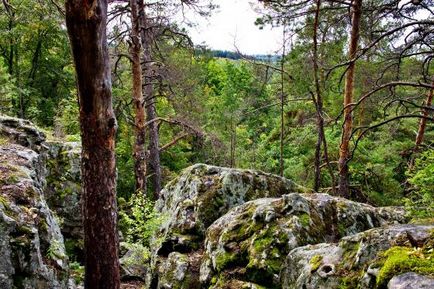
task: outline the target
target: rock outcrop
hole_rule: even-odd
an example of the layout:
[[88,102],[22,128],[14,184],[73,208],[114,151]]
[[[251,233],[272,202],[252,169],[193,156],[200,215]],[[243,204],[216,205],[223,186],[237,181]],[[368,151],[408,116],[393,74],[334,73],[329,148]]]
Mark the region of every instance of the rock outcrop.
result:
[[46,148],[44,144],[45,136],[27,121],[1,116],[0,121],[0,258],[0,288],[30,288],[34,289],[57,288],[74,288],[69,277],[68,261],[65,251],[64,241],[58,221],[48,206],[43,191],[45,184],[45,161],[43,152]]
[[168,184],[161,194],[162,198],[157,204],[157,208],[166,219],[159,233],[152,257],[154,273],[152,284],[159,288],[200,288],[199,273],[204,247],[205,230],[216,220],[232,208],[254,199],[266,197],[276,197],[295,192],[305,192],[309,191],[287,179],[257,171],[224,168],[202,164],[198,164],[186,169],[178,178]]
[[395,225],[373,229],[341,239],[338,244],[324,243],[296,248],[290,252],[283,267],[281,278],[283,288],[292,289],[300,288],[313,289],[362,288],[434,288],[425,286],[434,285],[434,279],[419,275],[414,272],[434,275],[434,225],[427,226],[417,225]]
[[212,224],[207,230],[205,245],[206,249],[201,269],[200,279],[203,284],[211,284],[215,288],[227,288],[227,280],[236,280],[245,281],[269,288],[281,288],[280,272],[284,264],[285,258],[291,250],[309,244],[314,244],[326,242],[335,242],[343,237],[367,230],[372,228],[405,221],[403,210],[398,208],[375,208],[371,206],[324,194],[304,194],[292,193],[279,198],[267,198],[255,200],[244,204],[233,209]]
[[[48,147],[47,151],[45,152],[46,184],[44,191],[47,202],[50,207],[62,221],[60,224],[61,232],[65,239],[65,244],[69,254],[79,257],[83,255],[83,240],[84,236],[82,224],[82,217],[80,197],[81,187],[81,178],[80,161],[81,147],[79,143],[69,142],[50,141],[46,143]],[[79,259],[78,261],[84,261]]]
[[187,169],[176,179],[167,185],[157,206],[166,219],[155,241],[152,253],[152,278],[148,278],[149,288],[171,288],[175,289],[188,288],[281,288],[283,283],[281,271],[291,251],[306,245],[323,243],[332,244],[344,238],[373,228],[406,222],[404,209],[396,207],[379,208],[323,194],[314,194],[290,181],[280,177],[255,171],[231,169],[198,164]]

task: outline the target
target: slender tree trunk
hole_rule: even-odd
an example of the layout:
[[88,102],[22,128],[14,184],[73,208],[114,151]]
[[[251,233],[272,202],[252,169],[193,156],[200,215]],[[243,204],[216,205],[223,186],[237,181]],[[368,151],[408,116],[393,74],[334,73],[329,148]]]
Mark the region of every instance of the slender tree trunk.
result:
[[[425,118],[421,118],[419,124],[418,130],[415,143],[416,148],[422,144],[424,137],[425,130],[427,121],[426,117],[430,116],[429,115],[429,110],[427,109],[422,109],[422,116]],[[425,101],[425,106],[428,107],[432,106],[432,102],[433,98],[434,90],[433,88],[430,88],[430,90],[427,96],[426,103]],[[432,84],[434,87],[434,78],[433,76]]]
[[[350,156],[350,150],[349,145],[352,129],[352,108],[348,105],[353,102],[354,80],[355,70],[355,63],[353,60],[349,65],[345,80],[344,109],[344,120],[342,136],[339,155],[339,194],[344,197],[350,197],[350,191],[349,170],[348,163]],[[352,3],[352,24],[349,47],[349,59],[353,59],[356,55],[358,45],[360,25],[360,21],[362,12],[362,0],[354,0]]]
[[281,77],[280,82],[281,80],[280,86],[281,84],[280,91],[280,120],[281,124],[280,129],[280,149],[279,168],[279,172],[280,176],[284,176],[284,166],[283,153],[284,131],[284,77],[283,73],[284,69],[284,60],[286,51],[285,26],[285,22],[283,25],[282,41],[283,40],[282,54],[281,65]]
[[14,44],[15,50],[14,54],[15,56],[15,72],[16,82],[18,87],[19,103],[19,112],[20,118],[24,119],[26,117],[25,112],[25,103],[23,91],[22,87],[21,76],[21,70],[19,64],[20,59],[19,58],[20,54],[18,53],[19,49],[18,48],[18,44],[16,44],[15,46]]
[[[149,126],[149,144],[148,148],[149,154],[149,169],[151,174],[151,180],[154,192],[154,196],[157,200],[162,187],[161,163],[160,161],[159,138],[159,131],[157,122],[152,122]],[[156,108],[155,104],[155,100],[151,95],[151,98],[147,100],[146,109],[147,121],[149,121],[157,118]],[[150,86],[153,84],[149,84],[146,86]]]
[[79,96],[81,133],[82,139],[82,191],[85,258],[85,289],[118,289],[120,285],[118,247],[116,190],[115,145],[116,121],[112,106],[111,83],[111,75],[106,35],[107,7],[107,0],[66,0],[66,22],[76,70]]
[[[153,35],[149,28],[149,21],[145,12],[143,0],[139,0],[141,31],[141,37],[143,49],[144,93],[147,122],[157,118],[155,99],[153,95],[153,91],[152,80],[153,76],[152,67],[152,59],[151,50],[153,39]],[[149,135],[149,144],[148,148],[149,154],[149,165],[148,170],[151,175],[151,180],[154,192],[154,198],[158,199],[162,187],[161,182],[162,182],[161,169],[159,143],[159,131],[157,122],[150,122],[148,131]]]
[[[8,66],[8,71],[11,76],[13,76],[14,70],[14,50],[15,46],[13,37],[10,37],[9,43],[10,43],[9,51]],[[12,13],[11,17],[8,23],[8,28],[10,33],[12,33],[12,29],[14,28],[14,21],[12,20],[14,16],[14,13]]]
[[38,35],[38,39],[34,54],[33,55],[31,63],[31,68],[28,75],[28,82],[30,87],[32,87],[34,83],[36,75],[37,70],[38,72],[38,67],[39,59],[41,54],[43,33],[39,31]]
[[140,56],[141,52],[140,33],[140,25],[137,0],[130,0],[132,26],[131,35],[131,40],[132,44],[130,49],[132,58],[133,100],[135,112],[135,126],[134,130],[135,136],[135,142],[133,151],[135,175],[135,191],[146,195],[146,158],[145,139],[146,131],[144,123],[145,123],[145,111],[144,107],[145,103],[142,88],[142,75],[141,60]]
[[321,89],[321,76],[318,61],[319,63],[318,48],[318,32],[319,20],[321,4],[321,0],[316,0],[316,8],[314,21],[313,42],[313,55],[314,77],[315,81],[316,99],[314,96],[314,101],[317,113],[317,121],[318,137],[316,145],[315,158],[315,174],[314,189],[317,193],[319,191],[321,183],[321,145],[323,145],[324,153],[324,158],[327,165],[332,182],[332,191],[336,196],[335,179],[334,174],[331,166],[329,161],[328,154],[327,141],[325,137],[324,125],[323,108],[323,103]]
[[314,101],[317,113],[317,121],[318,137],[316,145],[314,167],[315,165],[315,170],[314,191],[318,193],[321,183],[321,147],[323,142],[324,136],[324,121],[322,113],[323,102],[322,99],[320,86],[318,72],[318,53],[317,34],[319,22],[319,17],[321,2],[321,0],[316,0],[316,8],[314,20],[313,41],[313,57],[314,75],[316,95],[316,100],[314,96]]

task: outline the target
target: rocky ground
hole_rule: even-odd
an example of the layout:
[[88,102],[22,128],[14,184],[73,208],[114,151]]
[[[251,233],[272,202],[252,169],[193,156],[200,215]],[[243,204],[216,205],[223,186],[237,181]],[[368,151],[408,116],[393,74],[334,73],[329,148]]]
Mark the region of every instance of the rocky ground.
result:
[[[198,164],[186,169],[162,191],[162,199],[155,205],[164,221],[156,235],[151,248],[151,258],[145,257],[140,246],[129,245],[121,248],[123,288],[193,289],[198,288],[228,289],[243,288],[340,288],[434,288],[434,224],[415,225],[407,223],[404,210],[396,207],[378,208],[325,194],[315,194],[287,179],[257,171],[232,169]],[[79,196],[80,188],[79,147],[76,143],[47,142],[43,133],[29,122],[0,115],[0,288],[79,288],[83,270],[79,265],[82,252],[82,237]]]

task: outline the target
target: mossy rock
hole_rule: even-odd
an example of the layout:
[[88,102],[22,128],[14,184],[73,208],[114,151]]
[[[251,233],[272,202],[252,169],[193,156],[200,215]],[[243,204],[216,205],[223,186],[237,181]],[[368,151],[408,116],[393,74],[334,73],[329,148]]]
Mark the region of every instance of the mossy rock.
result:
[[[162,240],[161,246],[155,246],[154,256],[153,260],[157,269],[154,275],[158,275],[158,263],[163,264],[171,253],[176,252],[188,255],[195,252],[203,252],[206,229],[216,220],[234,207],[253,199],[265,197],[279,197],[286,193],[309,191],[287,179],[259,171],[225,168],[201,164],[197,164],[186,169],[175,179],[166,186],[161,193],[162,197],[157,204],[157,209],[163,214],[170,216],[162,226],[156,239]],[[218,259],[219,267],[234,266],[247,266],[248,262],[238,255],[229,253]],[[236,239],[238,235],[242,237],[251,233],[262,227],[255,226],[249,227],[242,226],[241,232],[234,232],[235,236],[227,236]],[[247,244],[241,251],[246,252]],[[195,278],[198,283],[198,275],[191,279]]]
[[434,276],[434,263],[433,249],[431,243],[433,225],[429,226],[413,225],[394,225],[381,228],[376,228],[354,235],[343,238],[338,244],[325,243],[300,247],[295,249],[289,253],[281,277],[283,288],[300,289],[304,288],[309,289],[317,288],[344,289],[364,288],[369,289],[380,289],[387,288],[389,281],[394,277],[407,272],[413,272],[421,275]]
[[417,248],[395,246],[380,254],[380,259],[379,263],[380,269],[376,281],[378,288],[386,288],[389,281],[395,276],[408,272],[412,272],[424,275],[434,276],[434,248],[431,246],[425,246]]
[[[323,194],[302,194],[294,193],[278,198],[267,198],[251,201],[234,208],[213,223],[207,230],[205,246],[206,250],[204,265],[201,275],[201,280],[206,283],[211,281],[214,277],[220,280],[222,275],[231,278],[236,278],[271,288],[277,288],[281,285],[280,276],[281,270],[284,266],[286,257],[291,250],[304,245],[336,241],[345,236],[360,232],[378,226],[405,221],[404,212],[398,208],[378,208]],[[316,261],[307,267],[314,272],[329,274],[328,270],[334,270],[338,268],[323,267],[321,256],[310,256],[309,260]],[[356,250],[357,244],[352,248]],[[353,250],[350,254],[355,255]]]

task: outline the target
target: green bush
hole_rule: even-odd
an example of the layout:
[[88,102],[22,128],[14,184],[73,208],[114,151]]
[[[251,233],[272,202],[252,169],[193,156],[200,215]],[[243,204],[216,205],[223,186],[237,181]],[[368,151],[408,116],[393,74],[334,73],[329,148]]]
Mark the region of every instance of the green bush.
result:
[[434,149],[429,149],[416,158],[413,167],[407,171],[408,180],[412,187],[411,193],[406,200],[406,205],[411,215],[415,218],[434,218]]
[[125,241],[129,243],[139,243],[145,247],[149,247],[152,238],[155,234],[155,232],[159,227],[163,220],[163,217],[156,212],[153,202],[143,194],[133,194],[128,202],[121,198],[119,202],[120,209],[119,214],[119,225],[121,230],[124,235]]

